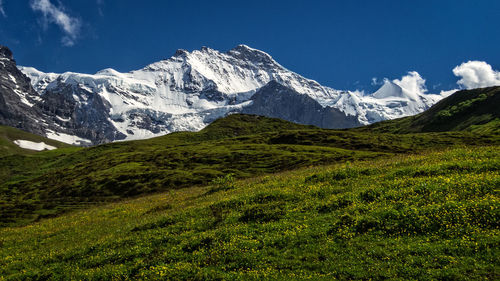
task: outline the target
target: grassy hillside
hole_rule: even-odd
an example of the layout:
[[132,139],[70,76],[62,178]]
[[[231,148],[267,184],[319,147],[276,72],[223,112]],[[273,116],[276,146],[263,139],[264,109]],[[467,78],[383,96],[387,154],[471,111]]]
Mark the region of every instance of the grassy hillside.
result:
[[360,131],[395,133],[439,132],[442,131],[466,131],[480,133],[491,133],[500,134],[500,87],[494,87],[460,91],[439,102],[428,110],[420,114],[414,116],[381,122],[368,126],[356,129]]
[[262,280],[403,279],[436,280],[496,280],[500,271],[500,204],[498,190],[500,183],[500,146],[456,148],[410,155],[402,154],[369,161],[352,161],[330,166],[308,168],[244,180],[235,180],[228,176],[215,180],[212,185],[178,189],[132,200],[78,211],[22,227],[0,229],[0,280],[7,280],[159,280]]
[[16,140],[26,140],[38,143],[43,142],[49,145],[59,148],[66,147],[70,147],[70,145],[46,138],[33,134],[25,132],[21,130],[14,128],[6,126],[0,126],[0,157],[17,154],[33,154],[37,151],[26,149],[21,148],[13,142]]
[[236,137],[246,135],[251,135],[269,132],[277,132],[293,130],[313,130],[318,128],[314,126],[302,125],[275,118],[269,118],[255,115],[235,114],[227,117],[216,120],[198,134],[200,140],[206,140],[219,139],[231,137]]
[[232,115],[214,123],[198,133],[176,133],[148,140],[114,143],[88,148],[69,148],[37,153],[32,155],[15,155],[0,157],[0,208],[1,214],[0,225],[17,225],[56,215],[68,210],[108,201],[189,186],[205,184],[220,176],[231,174],[238,178],[244,178],[302,167],[384,157],[394,154],[444,148],[459,145],[486,145],[500,142],[499,136],[464,133],[439,133],[399,135],[330,130],[325,130],[314,127],[299,125],[276,119],[244,115]]

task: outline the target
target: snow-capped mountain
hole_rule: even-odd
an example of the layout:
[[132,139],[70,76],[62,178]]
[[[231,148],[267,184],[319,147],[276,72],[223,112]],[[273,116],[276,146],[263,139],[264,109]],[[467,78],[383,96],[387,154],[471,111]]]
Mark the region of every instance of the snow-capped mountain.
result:
[[44,123],[53,125],[44,132],[49,138],[82,144],[89,143],[95,144],[120,140],[142,139],[182,130],[193,131],[200,130],[212,121],[234,112],[250,113],[281,118],[296,122],[315,125],[326,128],[346,128],[419,113],[439,100],[442,96],[424,94],[387,80],[380,90],[369,96],[359,92],[341,91],[326,87],[286,69],[266,53],[242,44],[226,52],[220,52],[206,47],[190,52],[179,49],[171,58],[150,64],[139,70],[123,73],[110,69],[105,69],[92,75],[68,72],[60,74],[42,72],[30,67],[18,67],[30,79],[35,92],[30,94],[36,102],[20,99],[27,106],[40,109],[44,114]]

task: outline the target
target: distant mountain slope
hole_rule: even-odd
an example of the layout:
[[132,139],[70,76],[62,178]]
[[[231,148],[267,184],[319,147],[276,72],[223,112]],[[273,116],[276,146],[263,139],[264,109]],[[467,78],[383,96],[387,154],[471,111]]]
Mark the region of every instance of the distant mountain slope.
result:
[[[18,67],[30,80],[34,90],[18,93],[17,102],[9,103],[9,107],[21,106],[38,114],[32,123],[41,128],[32,131],[50,138],[79,145],[92,145],[122,140],[144,139],[179,131],[198,131],[217,119],[236,112],[240,112],[280,118],[304,124],[310,124],[326,128],[347,128],[415,114],[423,111],[442,98],[441,95],[424,94],[414,89],[406,89],[387,80],[379,93],[375,95],[366,95],[360,92],[342,91],[323,86],[283,67],[268,54],[244,45],[240,45],[226,52],[220,52],[206,47],[190,52],[180,49],[171,57],[127,73],[121,73],[112,69],[105,69],[93,74],[69,73],[45,73],[31,67]],[[10,54],[10,66],[0,73],[5,82],[10,78],[8,70],[14,66],[10,51],[5,47],[0,47]],[[5,83],[3,87],[15,89],[16,85]],[[13,125],[7,121],[0,120],[0,124]],[[23,86],[29,80],[23,76]]]
[[241,110],[242,113],[263,115],[269,117],[279,118],[301,124],[314,125],[323,128],[350,128],[362,125],[357,115],[350,115],[332,106],[323,106],[316,100],[307,95],[300,94],[300,93],[275,81],[271,81],[263,87],[258,90],[251,98],[252,103]]
[[392,120],[385,121],[366,126],[354,130],[362,131],[396,133],[438,132],[447,131],[464,131],[481,132],[490,131],[500,133],[500,86],[494,87],[459,91],[442,100],[424,112],[413,116]]

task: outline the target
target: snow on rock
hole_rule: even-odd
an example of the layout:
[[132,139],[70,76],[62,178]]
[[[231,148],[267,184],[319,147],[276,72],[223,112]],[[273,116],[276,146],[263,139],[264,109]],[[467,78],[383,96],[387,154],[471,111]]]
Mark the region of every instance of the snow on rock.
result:
[[[341,91],[322,86],[318,82],[303,77],[283,67],[268,54],[244,45],[240,45],[226,52],[221,52],[206,47],[190,52],[179,49],[171,58],[150,64],[141,69],[125,73],[108,68],[91,75],[69,72],[60,74],[52,73],[44,73],[31,67],[18,67],[22,72],[30,78],[33,86],[43,99],[45,95],[58,95],[65,100],[63,109],[56,107],[61,111],[67,111],[65,115],[56,117],[60,121],[68,121],[67,128],[85,127],[106,125],[100,134],[90,134],[78,136],[53,132],[47,132],[48,137],[74,144],[90,142],[95,144],[110,141],[140,139],[163,135],[171,132],[183,130],[193,131],[200,130],[214,120],[241,109],[250,104],[253,94],[270,82],[275,81],[301,94],[309,96],[323,107],[331,107],[339,110],[347,116],[355,116],[360,124],[368,124],[382,120],[402,117],[418,113],[426,109],[439,100],[443,96],[426,94],[422,87],[424,80],[415,72],[411,72],[400,80],[387,81],[378,91],[371,95],[355,91]],[[114,132],[110,133],[110,128],[114,128]],[[81,117],[77,114],[88,114]],[[67,117],[72,116],[71,121]]]
[[36,69],[32,67],[28,67],[18,66],[19,70],[22,72],[31,79],[31,82],[35,89],[38,93],[42,93],[50,82],[56,80],[59,75],[60,74],[52,73],[46,73],[39,71]]
[[48,138],[52,139],[69,144],[84,146],[92,144],[92,141],[80,137],[62,133],[60,132],[55,132],[47,129],[46,133]]
[[14,143],[20,147],[24,149],[35,150],[35,151],[50,150],[56,149],[56,147],[48,145],[43,142],[36,142],[25,140],[15,140]]

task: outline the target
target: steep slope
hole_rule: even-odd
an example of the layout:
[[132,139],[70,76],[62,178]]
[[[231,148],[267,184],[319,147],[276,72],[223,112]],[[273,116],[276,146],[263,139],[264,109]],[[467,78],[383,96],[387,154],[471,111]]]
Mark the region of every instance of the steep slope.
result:
[[44,128],[46,127],[43,123],[42,111],[33,105],[41,99],[32,87],[29,80],[17,67],[11,51],[7,48],[0,45],[0,125],[5,125],[22,129],[40,135],[44,135]]
[[500,87],[493,87],[459,91],[439,102],[426,111],[417,115],[394,120],[386,121],[356,129],[362,131],[400,133],[432,132],[447,131],[457,131],[490,132],[500,133]]
[[[244,112],[267,116],[273,116],[305,124],[312,124],[326,128],[345,128],[420,113],[442,97],[437,95],[421,94],[407,88],[404,92],[417,97],[411,99],[406,96],[381,97],[354,92],[334,90],[288,70],[275,61],[270,55],[244,45],[240,45],[224,53],[206,47],[190,52],[180,49],[171,58],[151,64],[139,70],[123,73],[110,69],[100,71],[93,75],[67,72],[62,74],[44,73],[29,67],[19,67],[30,79],[43,99],[40,106],[51,118],[49,123],[55,122],[62,129],[45,132],[47,136],[63,141],[68,134],[96,144],[120,140],[144,139],[177,131],[197,131],[219,118],[234,112]],[[270,108],[265,101],[284,101]],[[294,109],[285,107],[291,104],[290,99],[294,101]],[[300,115],[292,110],[300,108]],[[58,136],[59,131],[66,135]]]

